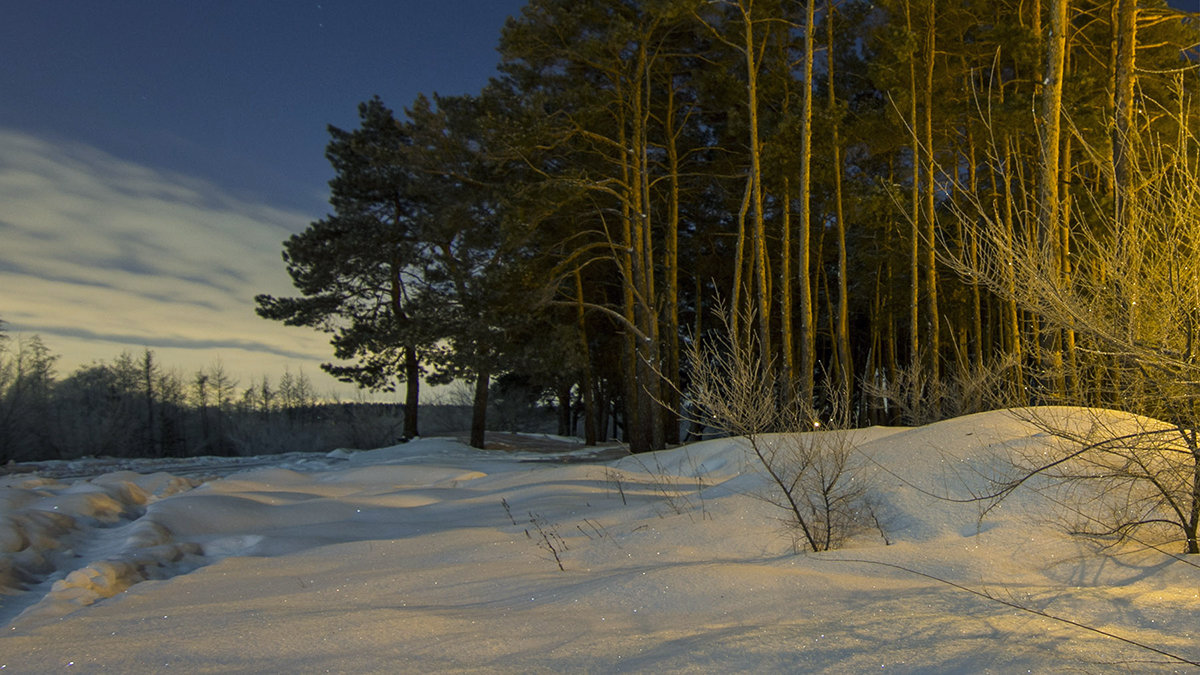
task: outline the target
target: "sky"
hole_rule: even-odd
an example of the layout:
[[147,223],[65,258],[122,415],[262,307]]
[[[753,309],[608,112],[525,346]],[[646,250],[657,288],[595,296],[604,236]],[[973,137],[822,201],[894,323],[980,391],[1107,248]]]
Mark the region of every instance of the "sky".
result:
[[321,391],[353,391],[318,370],[333,355],[326,336],[307,328],[286,327],[255,315],[253,298],[257,293],[294,294],[281,257],[282,241],[328,213],[327,125],[357,127],[357,104],[377,94],[393,109],[402,110],[420,93],[476,94],[495,71],[499,33],[508,16],[519,13],[524,0],[370,0],[307,2],[268,0],[118,0],[99,2],[43,0],[8,4],[0,30],[0,224],[0,316],[12,337],[40,336],[58,358],[60,377],[85,364],[151,348],[164,366],[188,373],[219,363],[245,385],[253,378],[303,371]]

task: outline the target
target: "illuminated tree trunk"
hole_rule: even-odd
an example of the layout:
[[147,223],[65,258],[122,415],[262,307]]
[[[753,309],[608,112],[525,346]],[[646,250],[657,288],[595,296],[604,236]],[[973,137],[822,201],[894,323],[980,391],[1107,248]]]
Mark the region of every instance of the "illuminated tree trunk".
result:
[[[910,270],[909,319],[910,364],[914,373],[920,369],[920,319],[919,315],[920,257],[920,165],[921,151],[918,137],[917,100],[916,55],[914,50],[908,57],[910,90],[910,100],[908,125],[911,139],[910,242]],[[911,0],[905,0],[904,10],[907,34],[914,38],[911,11]]]
[[759,50],[751,14],[752,3],[740,3],[744,26],[744,49],[747,78],[747,106],[751,168],[751,210],[753,229],[751,238],[752,246],[755,307],[759,331],[759,342],[764,363],[769,362],[771,355],[770,316],[771,312],[762,183],[761,156],[761,143],[759,135],[758,96],[758,84],[759,64],[756,54]]
[[[1040,153],[1037,210],[1037,247],[1044,263],[1052,268],[1045,271],[1048,276],[1060,282],[1065,281],[1063,274],[1065,262],[1062,258],[1060,209],[1061,129],[1062,99],[1067,33],[1068,0],[1052,0],[1045,63],[1043,74],[1040,119]],[[1056,387],[1060,395],[1066,393],[1061,335],[1056,332],[1045,331],[1043,335],[1042,354],[1051,361],[1050,368],[1055,374]]]
[[781,349],[784,365],[784,372],[787,378],[787,392],[789,396],[798,379],[798,370],[795,355],[795,339],[792,318],[793,314],[792,279],[793,272],[792,263],[792,201],[790,180],[786,175],[783,180],[783,188],[780,205],[781,213],[781,256],[779,273],[781,330]]
[[674,82],[668,78],[667,95],[667,109],[664,116],[668,165],[669,197],[665,247],[663,261],[666,286],[665,311],[666,331],[664,369],[669,385],[663,389],[663,397],[666,404],[663,414],[663,425],[666,443],[675,444],[679,443],[680,375],[678,248],[678,235],[680,224],[680,162],[677,142],[680,130],[676,128],[676,103]]
[[1115,211],[1117,230],[1118,246],[1123,246],[1127,218],[1126,212],[1132,193],[1130,146],[1133,132],[1133,124],[1137,29],[1136,0],[1114,0],[1116,5],[1115,46],[1113,153],[1113,171],[1115,179]]
[[834,0],[828,0],[826,9],[828,98],[829,115],[833,126],[832,131],[835,198],[836,230],[838,253],[838,293],[837,312],[834,331],[838,355],[838,376],[844,402],[848,404],[852,399],[854,375],[850,344],[848,274],[846,235],[846,225],[843,206],[842,149],[840,143],[840,122],[838,114],[834,72]]
[[924,101],[924,166],[925,182],[924,186],[925,214],[924,218],[926,293],[929,328],[929,378],[935,384],[940,378],[940,314],[938,298],[938,282],[936,249],[935,166],[932,124],[933,116],[933,85],[934,81],[936,0],[930,0],[926,20]]
[[804,91],[802,97],[801,169],[799,191],[800,205],[798,238],[800,247],[797,264],[800,322],[800,399],[803,404],[811,405],[813,401],[815,362],[815,326],[810,266],[811,189],[813,75],[815,14],[815,0],[807,0],[805,11],[803,70]]

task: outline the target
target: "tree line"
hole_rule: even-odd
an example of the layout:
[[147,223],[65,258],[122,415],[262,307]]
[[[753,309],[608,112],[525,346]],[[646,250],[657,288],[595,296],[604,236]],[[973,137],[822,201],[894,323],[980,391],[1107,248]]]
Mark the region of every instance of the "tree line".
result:
[[338,401],[318,396],[306,374],[288,372],[273,382],[266,376],[242,386],[218,363],[186,376],[179,370],[164,367],[149,348],[137,356],[126,351],[111,361],[84,365],[62,378],[56,373],[57,358],[38,335],[17,338],[6,335],[0,321],[0,462],[76,458],[86,456],[140,457],[175,457],[205,455],[253,455],[292,451],[327,451],[338,447],[371,448],[391,444],[401,436],[396,405]]
[[[877,0],[531,0],[500,34],[500,73],[477,96],[419,97],[398,114],[377,97],[360,104],[358,129],[330,128],[331,213],[284,243],[284,259],[299,295],[256,298],[261,316],[329,332],[336,360],[325,369],[371,390],[406,387],[406,435],[416,435],[419,382],[474,381],[473,443],[482,446],[490,380],[513,372],[583,411],[586,440],[596,442],[615,419],[635,452],[679,442],[688,404],[686,346],[718,330],[762,361],[765,386],[808,410],[848,408],[857,422],[918,422],[995,405],[1073,401],[1121,408],[1128,381],[1154,377],[1071,311],[1051,317],[1055,295],[1094,300],[1122,281],[1106,252],[1154,246],[1133,236],[1134,213],[1159,187],[1196,174],[1199,16],[1171,10],[1162,0]],[[1188,281],[1192,263],[1143,270]],[[1031,268],[1052,281],[1037,298],[1026,293]],[[1175,318],[1196,318],[1196,307],[1182,307]]]

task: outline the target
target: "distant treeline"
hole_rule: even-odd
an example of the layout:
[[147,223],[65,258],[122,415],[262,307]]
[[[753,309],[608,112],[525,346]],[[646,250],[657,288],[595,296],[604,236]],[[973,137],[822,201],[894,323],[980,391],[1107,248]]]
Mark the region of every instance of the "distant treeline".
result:
[[[266,454],[294,451],[328,451],[339,447],[374,448],[398,442],[402,436],[404,405],[397,403],[337,400],[334,396],[319,396],[306,374],[287,372],[273,383],[267,376],[242,386],[219,363],[189,375],[163,366],[149,348],[137,356],[126,352],[111,361],[88,364],[59,379],[55,370],[57,358],[39,336],[17,339],[0,333],[0,462],[104,456],[169,457],[173,456]],[[429,405],[422,418],[428,433],[444,433],[469,426],[470,409],[452,405]],[[529,422],[527,414],[513,411],[507,416]]]

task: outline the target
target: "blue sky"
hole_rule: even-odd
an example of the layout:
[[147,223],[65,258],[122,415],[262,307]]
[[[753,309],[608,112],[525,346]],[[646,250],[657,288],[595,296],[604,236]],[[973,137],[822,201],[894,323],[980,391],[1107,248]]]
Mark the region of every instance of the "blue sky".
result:
[[323,390],[337,384],[317,369],[332,354],[325,337],[309,329],[284,327],[254,315],[255,293],[292,293],[280,256],[283,240],[325,214],[330,167],[324,157],[328,123],[351,129],[357,125],[356,104],[377,94],[398,110],[422,93],[477,93],[495,71],[497,39],[506,17],[519,12],[524,0],[325,0],[321,2],[221,0],[42,0],[8,4],[0,32],[0,246],[0,317],[14,334],[39,334],[60,357],[60,374],[95,360],[110,360],[124,350],[154,349],[163,364],[189,372],[219,361],[246,384],[255,376],[302,370]]

